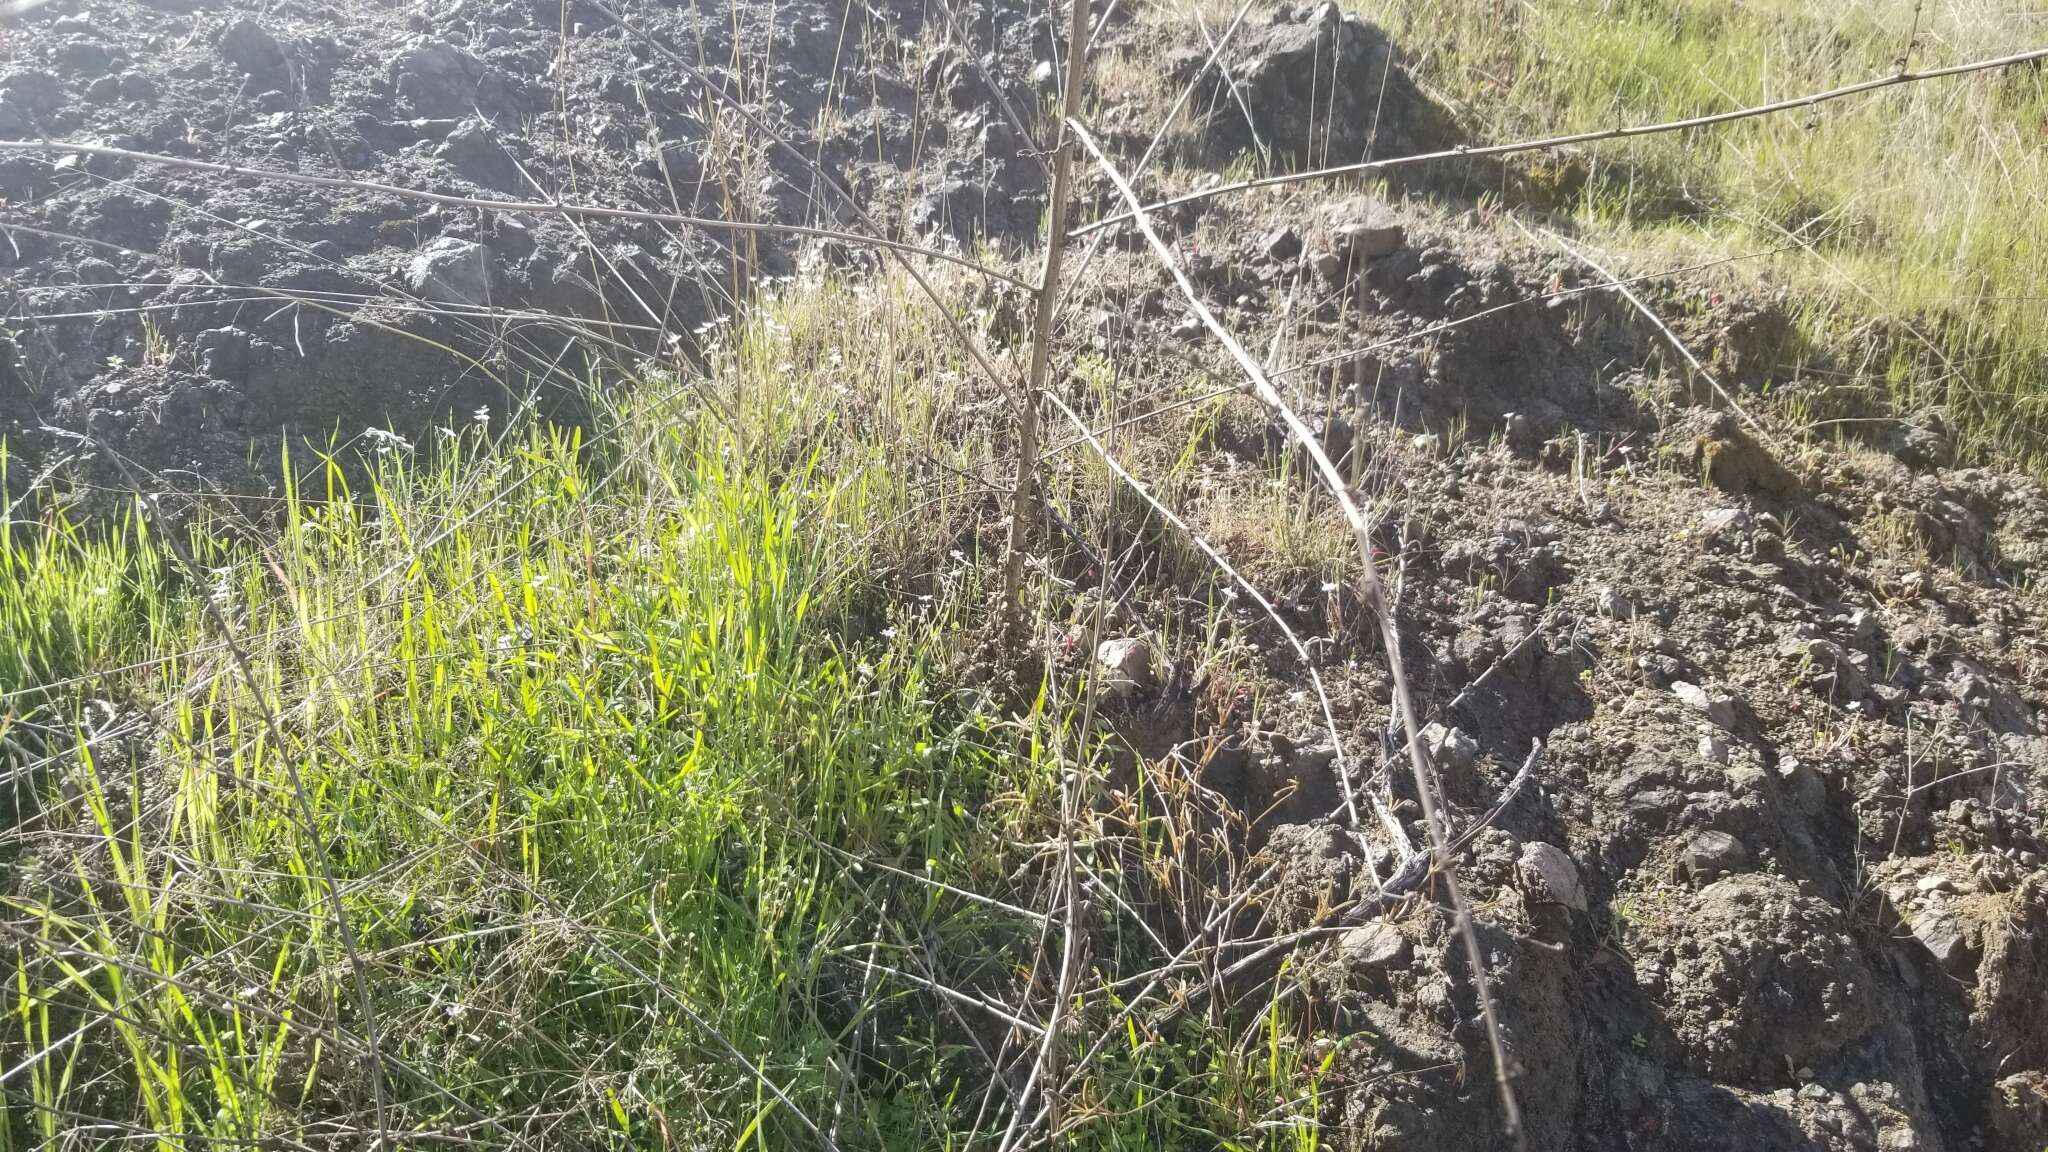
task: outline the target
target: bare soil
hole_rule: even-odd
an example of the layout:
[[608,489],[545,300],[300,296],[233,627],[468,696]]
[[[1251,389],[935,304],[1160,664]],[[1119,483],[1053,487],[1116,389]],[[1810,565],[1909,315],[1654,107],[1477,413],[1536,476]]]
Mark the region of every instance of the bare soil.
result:
[[[2048,1141],[2048,602],[2048,492],[2023,474],[1955,466],[1939,415],[1816,438],[1783,414],[1827,405],[1825,352],[1799,349],[1771,288],[1718,271],[1655,278],[1636,287],[1729,394],[1687,369],[1664,336],[1577,260],[1494,217],[1470,192],[1499,173],[1420,172],[1398,197],[1324,186],[1207,203],[1161,221],[1212,307],[1291,371],[1280,377],[1379,509],[1409,666],[1445,736],[1437,756],[1456,826],[1487,812],[1540,738],[1536,777],[1472,843],[1465,862],[1535,1148],[2037,1151]],[[0,344],[0,423],[18,450],[64,450],[66,427],[208,488],[262,485],[280,445],[387,428],[404,435],[541,392],[576,411],[559,378],[592,328],[637,349],[683,345],[757,281],[824,260],[855,276],[868,266],[841,248],[621,222],[459,209],[138,165],[0,159],[8,344]],[[377,180],[480,197],[561,197],[715,216],[846,224],[809,172],[754,145],[636,38],[574,3],[473,0],[434,9],[104,0],[44,5],[0,30],[1,133]],[[1311,1016],[1346,1035],[1323,1106],[1335,1147],[1501,1147],[1484,1034],[1448,916],[1433,886],[1371,924],[1332,911],[1398,862],[1383,842],[1339,827],[1342,790],[1303,671],[1263,614],[1239,603],[1226,625],[1247,656],[1227,681],[1184,646],[1158,652],[1159,677],[1116,703],[1116,721],[1145,755],[1204,738],[1203,781],[1240,810],[1287,882],[1257,921],[1342,928],[1303,945]],[[979,60],[1036,126],[1053,23],[1037,9],[960,5],[961,28],[921,5],[623,6],[676,50],[706,61],[883,218],[928,242],[1027,241],[1039,222],[1043,174],[972,64]],[[1272,495],[1279,436],[1248,400],[1162,416],[1125,444],[1140,475],[1163,475],[1188,442],[1202,450],[1182,493],[1198,530],[1244,566],[1316,650],[1354,754],[1377,749],[1389,688],[1367,614],[1335,570],[1342,533],[1308,495]],[[1211,148],[1175,149],[1173,175],[1139,180],[1154,193],[1217,177],[1234,150],[1265,145],[1283,167],[1401,153],[1456,136],[1370,26],[1319,9],[1260,14],[1228,58],[1241,90],[1205,79],[1196,100]],[[1123,235],[1105,245],[1067,335],[1158,395],[1235,379],[1148,255]],[[1132,521],[1124,623],[1196,612],[1170,591],[1195,564],[1158,523]],[[1109,27],[1104,53],[1191,78],[1207,47],[1129,23]],[[1114,87],[1099,94],[1098,125],[1128,163],[1145,149],[1159,109]],[[1284,548],[1273,525],[1294,501],[1307,543]],[[1369,758],[1366,771],[1404,797],[1399,760]],[[1301,87],[1300,60],[1321,58],[1330,88]]]

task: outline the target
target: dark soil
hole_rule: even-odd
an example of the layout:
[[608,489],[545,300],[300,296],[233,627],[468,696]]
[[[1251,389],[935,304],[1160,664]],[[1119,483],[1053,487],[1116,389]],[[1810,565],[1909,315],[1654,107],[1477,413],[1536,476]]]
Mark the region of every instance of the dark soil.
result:
[[[1535,777],[1465,857],[1534,1148],[2038,1152],[2048,1140],[2048,603],[2048,492],[2013,473],[1956,467],[1937,413],[1859,443],[1818,443],[1771,415],[1826,375],[1789,372],[1790,324],[1768,289],[1694,276],[1639,288],[1749,414],[1740,415],[1578,262],[1427,184],[1395,202],[1326,187],[1195,205],[1161,222],[1218,314],[1299,368],[1280,379],[1382,507],[1408,662],[1432,717],[1454,823],[1487,811],[1538,738],[1548,743]],[[0,345],[0,432],[29,455],[73,450],[81,433],[194,487],[260,487],[285,444],[422,430],[534,396],[574,416],[591,331],[637,351],[677,354],[756,283],[844,250],[645,224],[460,208],[137,165],[17,154],[0,159],[7,338]],[[470,0],[433,9],[100,0],[43,5],[0,30],[0,137],[96,140],[139,151],[388,182],[470,196],[573,199],[713,216],[844,225],[850,217],[808,170],[757,144],[640,40],[574,1]],[[1040,220],[1042,169],[986,86],[979,59],[1036,131],[1053,28],[1040,10],[960,4],[961,30],[917,2],[658,5],[621,6],[676,51],[704,62],[884,220],[930,242],[1027,241]],[[1388,917],[1305,946],[1318,1016],[1350,1036],[1322,1099],[1333,1147],[1457,1149],[1502,1147],[1486,1042],[1440,890],[1429,888]],[[1115,707],[1141,751],[1214,736],[1208,784],[1260,822],[1253,839],[1289,879],[1274,922],[1305,925],[1397,862],[1388,843],[1330,822],[1342,790],[1301,670],[1255,609],[1237,606],[1230,629],[1257,644],[1260,709],[1196,715],[1185,675],[1138,686]],[[1229,57],[1241,91],[1205,81],[1197,98],[1217,154],[1182,158],[1216,173],[1235,149],[1267,147],[1281,167],[1399,154],[1456,138],[1375,30],[1330,6],[1261,17]],[[1281,438],[1247,400],[1192,433],[1203,447],[1192,520],[1313,637],[1348,732],[1384,726],[1388,686],[1367,617],[1343,580],[1276,547],[1260,519]],[[1074,314],[1082,339],[1143,374],[1235,380],[1146,253],[1120,235]],[[1131,25],[1110,28],[1111,45],[1188,78],[1207,51]],[[1107,91],[1098,117],[1104,137],[1134,159],[1158,114]],[[1342,533],[1317,511],[1318,556],[1342,555]],[[1391,798],[1419,837],[1413,801],[1388,763]],[[1186,561],[1155,545],[1142,563],[1157,578]]]

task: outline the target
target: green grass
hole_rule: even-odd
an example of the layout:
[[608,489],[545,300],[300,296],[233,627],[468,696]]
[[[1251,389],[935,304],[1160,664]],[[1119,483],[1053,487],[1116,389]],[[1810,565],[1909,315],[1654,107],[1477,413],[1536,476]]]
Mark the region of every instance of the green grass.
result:
[[[1826,377],[1846,411],[1945,408],[1968,451],[2048,466],[2048,296],[2041,279],[2048,240],[2048,69],[2025,68],[1908,85],[1803,111],[1687,133],[1592,144],[1573,156],[1529,162],[1530,183],[1618,249],[1653,250],[1676,243],[1735,255],[1796,243],[1794,251],[1751,263],[1794,292],[1800,319],[1819,345],[1841,350]],[[1788,98],[1890,73],[1908,53],[1915,69],[1966,62],[2048,44],[2048,25],[2037,6],[1981,0],[1952,5],[1878,0],[1816,6],[1780,0],[1539,0],[1529,3],[1387,0],[1352,7],[1388,30],[1428,89],[1457,113],[1473,140],[1491,142],[1680,118]]]
[[[981,493],[953,470],[918,467],[920,452],[985,465],[974,429],[937,422],[958,371],[912,307],[886,289],[805,294],[765,305],[702,378],[651,381],[616,401],[588,440],[541,424],[448,430],[439,444],[318,467],[251,524],[202,510],[171,529],[139,516],[89,531],[67,526],[54,493],[32,495],[0,531],[0,679],[16,795],[0,893],[0,946],[8,956],[0,1146],[359,1146],[376,1121],[373,1067],[351,967],[366,973],[396,1147],[816,1148],[820,1142],[764,1082],[848,1148],[994,1148],[1009,1120],[987,1058],[1020,1083],[1038,1043],[928,990],[929,978],[1043,1018],[1059,954],[1060,836],[1120,897],[1081,920],[1086,957],[1057,1046],[1063,1146],[1312,1148],[1319,1066],[1305,1056],[1309,1028],[1256,996],[1241,1019],[1200,1013],[1152,1028],[1165,987],[1121,1016],[1175,931],[1180,876],[1174,789],[1112,794],[1078,674],[1056,672],[1015,699],[972,687],[988,606],[962,515]],[[939,890],[918,876],[1054,914],[1048,924]],[[248,654],[253,692],[207,611],[210,600]],[[358,946],[341,946],[322,856]],[[1060,818],[1068,792],[1101,808],[1077,826]],[[202,573],[186,571],[165,532],[178,531]]]

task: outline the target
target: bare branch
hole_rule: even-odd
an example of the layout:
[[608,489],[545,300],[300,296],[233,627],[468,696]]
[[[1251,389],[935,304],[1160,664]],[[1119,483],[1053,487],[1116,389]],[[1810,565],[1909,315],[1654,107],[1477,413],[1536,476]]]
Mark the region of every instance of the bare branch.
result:
[[1073,129],[1130,207],[1133,219],[1200,319],[1243,369],[1258,396],[1279,418],[1310,458],[1321,479],[1337,500],[1359,548],[1364,596],[1380,628],[1393,687],[1394,705],[1403,720],[1422,817],[1431,838],[1436,867],[1451,898],[1472,970],[1475,992],[1487,1027],[1507,1131],[1521,1148],[1526,1142],[1508,1070],[1506,1052],[1492,1004],[1484,960],[1470,913],[1457,882],[1448,842],[1438,814],[1432,769],[1419,737],[1414,705],[1402,661],[1399,636],[1374,558],[1370,526],[1343,476],[1308,426],[1277,391],[1261,366],[1214,316],[1151,223],[1150,218],[1130,185],[1082,126],[1075,122]]

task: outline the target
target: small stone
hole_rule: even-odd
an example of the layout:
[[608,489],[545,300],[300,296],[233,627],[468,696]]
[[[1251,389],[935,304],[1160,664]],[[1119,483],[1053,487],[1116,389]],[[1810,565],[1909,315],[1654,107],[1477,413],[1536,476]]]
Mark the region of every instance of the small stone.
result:
[[1260,249],[1270,259],[1281,262],[1287,262],[1297,259],[1303,250],[1303,244],[1298,234],[1290,227],[1283,227],[1270,232],[1260,240]]
[[222,57],[239,71],[252,76],[270,76],[287,70],[287,60],[284,48],[275,37],[254,20],[243,18],[230,25],[221,35],[218,45]]
[[1571,857],[1561,849],[1548,843],[1532,841],[1524,844],[1518,859],[1518,870],[1525,887],[1539,900],[1562,905],[1580,911],[1587,910],[1587,898],[1578,867]]
[[436,302],[480,306],[489,304],[491,253],[484,245],[449,237],[440,237],[430,242],[414,256],[409,266],[406,279],[409,291]]
[[1917,891],[1923,894],[1940,893],[1953,893],[1957,890],[1954,881],[1948,876],[1937,873],[1932,873],[1920,878],[1916,884]]
[[1975,949],[1961,920],[1948,908],[1939,907],[1913,915],[1909,926],[1912,933],[1944,969],[1955,975],[1965,975],[1975,968]]
[[1780,760],[1777,769],[1780,791],[1794,807],[1808,816],[1818,814],[1826,803],[1827,785],[1819,772],[1796,757],[1787,756]]
[[1342,275],[1344,264],[1342,257],[1335,252],[1324,249],[1317,249],[1309,252],[1307,259],[1310,266],[1324,282],[1335,283]]
[[1729,749],[1726,740],[1718,735],[1706,734],[1700,737],[1698,744],[1698,756],[1709,764],[1726,765],[1729,760]]
[[1747,512],[1738,508],[1724,508],[1710,510],[1701,516],[1701,529],[1704,535],[1711,539],[1739,533],[1749,527],[1751,520]]
[[479,97],[479,84],[484,74],[484,65],[471,53],[442,41],[424,39],[416,42],[392,58],[389,67],[390,80],[397,91],[420,115],[432,117],[459,117],[472,111]]
[[1097,651],[1097,663],[1113,677],[1108,686],[1120,695],[1147,688],[1153,681],[1152,656],[1148,642],[1140,638],[1118,638],[1102,642]]
[[1358,973],[1375,973],[1407,966],[1412,954],[1412,944],[1409,938],[1391,924],[1376,922],[1348,930],[1338,940],[1338,954],[1348,968]]
[[1042,92],[1050,93],[1056,91],[1058,86],[1057,71],[1050,60],[1037,62],[1031,73],[1031,84]]
[[1704,716],[1717,727],[1731,730],[1736,720],[1735,700],[1723,693],[1711,693],[1698,685],[1685,681],[1674,681],[1671,685],[1671,691],[1682,703],[1695,712]]
[[1541,434],[1535,419],[1523,412],[1509,412],[1502,415],[1502,428],[1507,444],[1519,451],[1532,451],[1538,447]]
[[157,97],[158,89],[154,80],[147,74],[140,72],[128,72],[119,77],[120,91],[121,98],[128,101],[143,103],[153,102]]
[[1447,727],[1438,722],[1432,722],[1422,729],[1419,735],[1433,763],[1443,770],[1459,770],[1469,767],[1475,762],[1479,750],[1476,740],[1456,727]]
[[106,104],[118,99],[121,85],[119,78],[112,76],[100,76],[85,88],[85,99],[95,104]]
[[1611,586],[1602,585],[1598,590],[1597,610],[1601,616],[1610,619],[1624,621],[1633,619],[1636,613],[1635,605],[1627,596]]
[[1728,833],[1710,830],[1698,834],[1687,846],[1682,856],[1682,863],[1688,876],[1697,882],[1708,882],[1723,875],[1749,870],[1749,853],[1741,841]]
[[1335,230],[1332,237],[1336,247],[1354,263],[1385,257],[1399,250],[1405,242],[1405,229],[1399,224],[1376,224],[1353,223],[1344,225]]

